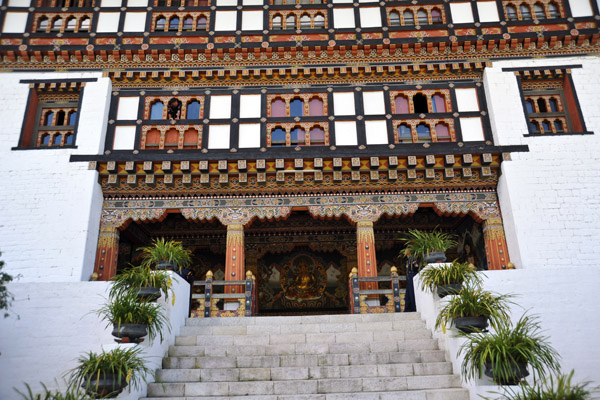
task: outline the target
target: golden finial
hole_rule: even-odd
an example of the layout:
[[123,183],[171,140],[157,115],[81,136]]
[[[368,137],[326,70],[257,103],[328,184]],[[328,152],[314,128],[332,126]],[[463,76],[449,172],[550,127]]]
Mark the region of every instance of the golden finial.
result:
[[511,262],[510,261],[507,265],[507,269],[515,269],[515,265]]
[[391,272],[392,274],[396,274],[398,271],[398,269],[394,266],[391,267]]
[[95,271],[91,276],[90,280],[93,281],[97,281],[98,279],[98,275]]
[[253,275],[251,271],[247,271],[246,274],[246,279],[248,279],[252,278]]
[[207,279],[212,279],[213,277],[213,273],[210,269],[206,274],[206,279],[209,280]]

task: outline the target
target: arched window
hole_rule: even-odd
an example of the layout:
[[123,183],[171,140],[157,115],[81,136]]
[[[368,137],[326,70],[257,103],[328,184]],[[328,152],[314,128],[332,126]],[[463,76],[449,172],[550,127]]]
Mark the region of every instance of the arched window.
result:
[[180,20],[177,16],[174,16],[170,19],[169,24],[169,31],[177,31],[179,30],[179,26]]
[[549,121],[545,120],[542,123],[542,128],[543,132],[541,133],[551,133],[551,130]]
[[540,134],[540,129],[539,124],[535,121],[530,121],[529,126],[530,126],[530,130],[534,133]]
[[427,124],[423,123],[419,123],[416,127],[418,143],[430,142],[431,140],[431,135],[430,128]]
[[306,14],[305,14],[301,16],[300,21],[300,28],[303,29],[311,29],[311,17]]
[[519,8],[520,8],[521,15],[522,19],[527,20],[532,19],[531,11],[528,5],[524,4],[521,4]]
[[76,125],[77,119],[77,111],[71,111],[69,114],[68,121],[68,125],[72,126]]
[[298,127],[294,127],[291,131],[291,144],[294,145],[299,145],[301,146],[306,144],[305,133],[305,132],[304,128]]
[[396,11],[391,11],[389,15],[389,22],[390,26],[400,26],[400,16],[398,12]]
[[535,108],[533,100],[527,100],[525,104],[526,104],[526,107],[527,113],[535,113]]
[[156,129],[150,129],[152,130],[148,131],[146,135],[145,148],[149,148],[158,147],[160,142],[161,136],[161,132]]
[[77,25],[77,21],[75,17],[71,17],[67,19],[67,21],[65,31],[74,32]]
[[548,6],[549,18],[556,18],[560,17],[558,6],[554,3],[549,3]]
[[272,24],[272,28],[275,30],[281,30],[282,28],[282,18],[280,15],[276,15],[273,17]]
[[433,112],[444,113],[442,112],[447,112],[446,107],[445,97],[443,95],[439,94],[435,94],[432,98]]
[[89,17],[83,17],[80,22],[80,26],[79,31],[82,32],[89,31],[90,27],[90,21],[91,21]]
[[558,103],[556,99],[555,98],[551,98],[549,99],[550,111],[553,112],[559,112],[558,105]]
[[54,125],[59,126],[64,126],[65,124],[65,118],[66,114],[65,111],[62,110],[57,113],[56,124]]
[[50,144],[50,140],[51,138],[49,134],[44,134],[43,136],[42,134],[41,143],[43,145],[48,145]]
[[304,115],[304,105],[303,101],[299,98],[294,98],[290,103],[290,116],[293,117],[299,117]]
[[398,138],[400,143],[412,143],[413,141],[412,136],[411,129],[408,125],[404,124],[400,124],[398,127]]
[[286,19],[286,24],[285,29],[288,30],[292,30],[296,29],[295,24],[296,24],[296,20],[295,15],[291,14],[292,15],[288,15]]
[[183,143],[183,147],[186,148],[197,148],[198,146],[198,140],[199,136],[197,131],[195,129],[189,128],[184,134]]
[[418,93],[413,96],[413,101],[414,113],[427,113],[428,111],[427,98],[424,94],[420,93]]
[[43,125],[45,126],[49,126],[53,125],[54,116],[54,112],[50,111],[45,114],[44,119]]
[[155,27],[155,31],[162,31],[165,29],[166,23],[166,18],[161,16],[156,19]]
[[51,31],[60,31],[63,22],[62,18],[57,18],[53,20]]
[[539,3],[537,3],[533,5],[534,9],[535,18],[539,20],[541,19],[545,19],[546,17],[544,7]]
[[185,31],[192,31],[194,26],[193,19],[191,16],[187,16],[184,18],[182,30],[183,29]]
[[310,99],[309,104],[309,115],[312,116],[324,116],[324,107],[323,100],[317,97],[314,97]]
[[401,95],[399,95],[393,100],[395,101],[396,113],[399,114],[407,114],[410,112],[409,109],[409,104],[408,100],[405,96]]
[[451,137],[449,131],[449,129],[447,125],[443,123],[438,123],[435,127],[437,139],[437,142],[449,142],[451,141]]
[[62,135],[60,134],[56,134],[53,138],[52,145],[55,146],[60,146],[61,144],[62,139]]
[[207,28],[207,18],[203,16],[199,16],[201,17],[198,17],[197,22],[196,29],[199,30],[206,30]]
[[163,119],[163,113],[164,105],[161,101],[157,101],[151,105],[151,108],[150,119],[153,120]]
[[554,123],[554,125],[556,133],[563,133],[564,131],[563,125],[562,121],[558,120],[555,120]]
[[49,21],[47,17],[43,17],[39,19],[37,29],[35,29],[39,32],[44,32],[47,30]]
[[422,9],[419,9],[417,13],[418,25],[428,25],[428,16],[426,11]]
[[322,127],[318,126],[313,126],[310,130],[310,144],[313,145],[325,145],[325,132]]
[[285,146],[286,144],[286,134],[285,130],[280,127],[275,127],[271,132],[271,146]]
[[538,110],[539,113],[543,113],[547,112],[547,108],[545,99],[541,98],[540,98],[537,100]]
[[65,140],[64,144],[66,145],[70,145],[74,144],[74,135],[71,133],[65,135]]
[[199,101],[195,100],[191,100],[187,105],[186,112],[186,119],[199,119],[200,111],[200,105]]
[[408,10],[405,10],[403,14],[403,25],[407,26],[411,26],[414,25],[414,15],[412,11]]
[[179,133],[176,129],[172,128],[167,131],[165,135],[165,139],[164,146],[165,149],[174,149],[178,148],[179,137]]
[[506,19],[509,21],[514,21],[518,20],[518,17],[517,12],[515,7],[511,5],[507,5],[506,8]]
[[317,29],[325,28],[325,19],[323,15],[321,14],[317,14],[314,18],[314,28]]
[[271,105],[271,117],[285,117],[286,115],[286,105],[284,100],[280,98],[276,98],[272,100]]
[[442,14],[440,10],[436,8],[435,8],[431,10],[431,16],[433,25],[434,24],[443,22],[442,18]]

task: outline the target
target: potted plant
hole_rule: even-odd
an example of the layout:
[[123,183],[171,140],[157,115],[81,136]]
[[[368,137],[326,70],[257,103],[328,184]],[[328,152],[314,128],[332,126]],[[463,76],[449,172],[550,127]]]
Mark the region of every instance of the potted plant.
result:
[[455,235],[441,232],[436,230],[429,232],[413,229],[409,229],[407,237],[399,239],[406,242],[406,248],[412,256],[416,258],[420,265],[446,261],[445,251],[457,245]]
[[146,375],[152,375],[152,371],[147,367],[145,361],[140,355],[142,349],[138,346],[123,348],[116,348],[107,352],[98,353],[90,352],[79,357],[77,361],[78,365],[68,373],[69,377],[69,389],[74,390],[81,387],[90,395],[96,398],[115,398],[129,383],[133,388],[138,389],[142,381],[146,382]]
[[469,335],[461,334],[468,339],[460,348],[458,354],[464,356],[462,364],[462,373],[465,378],[481,377],[482,372],[500,385],[516,385],[529,374],[528,367],[536,375],[543,378],[549,372],[557,372],[560,367],[558,360],[559,356],[555,349],[548,343],[547,338],[540,334],[540,325],[538,321],[524,314],[513,327],[508,321],[499,323],[494,333],[474,333]]
[[25,400],[94,400],[85,393],[79,388],[71,388],[65,392],[49,390],[44,383],[41,384],[43,388],[43,392],[34,394],[29,384],[25,383],[25,386],[28,392],[24,393],[15,388],[14,390]]
[[149,266],[154,266],[158,269],[176,269],[187,268],[191,263],[191,251],[184,248],[181,242],[170,240],[166,240],[163,238],[157,238],[153,240],[152,245],[137,249],[142,251],[142,265]]
[[458,294],[454,296],[443,306],[438,315],[436,322],[436,328],[441,328],[445,332],[446,326],[450,323],[454,325],[459,331],[466,333],[471,333],[477,331],[484,331],[488,326],[488,321],[493,327],[497,327],[499,323],[508,321],[510,317],[509,313],[510,295],[497,295],[483,290],[477,286],[473,285],[464,285]]
[[455,260],[451,263],[433,265],[429,265],[420,271],[419,275],[421,280],[421,289],[433,292],[435,289],[440,297],[444,297],[449,294],[456,294],[461,290],[463,282],[469,283],[477,285],[482,281],[473,265],[465,262],[460,262]]
[[119,296],[129,291],[133,291],[140,300],[156,301],[163,292],[168,299],[168,294],[171,290],[172,282],[171,277],[167,271],[163,270],[154,270],[148,265],[140,265],[138,266],[132,266],[124,271],[113,277],[109,295],[112,298]]
[[120,295],[112,299],[97,312],[104,320],[108,321],[108,325],[112,324],[113,328],[112,335],[116,337],[116,342],[129,342],[138,343],[142,341],[144,336],[148,335],[151,341],[158,334],[163,341],[162,330],[165,326],[170,330],[170,326],[164,315],[164,308],[160,305],[156,303],[147,301],[138,301],[137,294],[130,292],[125,292]]
[[575,371],[571,371],[571,373],[558,375],[556,379],[551,375],[540,383],[535,385],[519,385],[516,389],[512,388],[507,388],[504,393],[494,393],[502,396],[497,400],[544,400],[548,399],[573,400],[592,400],[592,395],[598,393],[598,388],[589,388],[590,382],[583,382],[575,385],[571,382]]

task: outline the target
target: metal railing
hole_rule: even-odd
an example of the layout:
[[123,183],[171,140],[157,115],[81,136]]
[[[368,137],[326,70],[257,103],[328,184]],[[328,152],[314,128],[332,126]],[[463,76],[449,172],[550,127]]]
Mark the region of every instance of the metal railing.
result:
[[[402,276],[398,275],[396,267],[391,267],[391,276],[371,277],[359,277],[357,268],[353,268],[349,277],[349,291],[351,310],[353,314],[384,313],[403,312],[403,302],[405,290],[400,288],[400,281],[406,281],[406,276]],[[391,289],[378,289],[372,290],[360,289],[361,283],[366,283],[368,282],[375,282],[380,283],[387,282],[391,282]],[[379,298],[384,295],[388,300],[386,305],[370,305],[366,302],[368,298]]]
[[[193,287],[204,287],[204,293],[196,293],[192,294],[192,299],[199,300],[201,305],[196,311],[192,311],[192,317],[202,317],[206,318],[215,317],[240,317],[244,316],[248,317],[256,314],[257,307],[256,298],[256,281],[251,271],[246,272],[246,280],[231,280],[227,281],[221,280],[214,280],[212,271],[208,271],[206,277],[206,281],[194,281]],[[229,302],[239,302],[239,307],[234,310],[219,309],[217,303],[222,300],[226,303]],[[224,286],[223,293],[214,293],[214,288],[218,286]],[[239,293],[235,293],[236,289],[243,287],[244,291]],[[200,311],[203,310],[203,315]]]

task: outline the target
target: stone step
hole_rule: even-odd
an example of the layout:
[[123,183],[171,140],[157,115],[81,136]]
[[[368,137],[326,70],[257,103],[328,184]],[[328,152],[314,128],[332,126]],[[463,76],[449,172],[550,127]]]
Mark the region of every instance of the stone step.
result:
[[[304,357],[305,367],[328,366],[339,366],[381,364],[414,363],[427,363],[446,362],[445,352],[441,350],[425,350],[423,351],[387,352],[371,353],[339,354],[322,354],[315,357]],[[167,369],[220,368],[235,368],[241,365],[247,365],[250,361],[248,356],[214,357],[185,357],[166,357],[163,361],[163,368]],[[271,357],[273,365],[277,364],[278,359],[281,366],[281,360],[280,356],[269,355],[271,356],[259,356],[262,361],[262,357]],[[282,361],[285,363],[293,361],[292,357],[286,357]]]
[[335,322],[320,323],[285,324],[277,325],[278,324],[222,325],[187,325],[181,328],[180,335],[185,336],[235,335],[269,335],[309,333],[314,334],[320,333],[379,332],[401,331],[404,332],[416,330],[427,330],[425,323],[423,321],[414,319],[405,319],[393,320],[391,319],[386,321],[372,321],[368,322],[360,320],[356,321],[339,323]]
[[418,350],[438,350],[438,344],[436,339],[406,339],[408,340],[380,342],[358,342],[313,344],[307,343],[268,345],[214,345],[188,346],[178,345],[169,347],[169,356],[177,357],[222,356],[257,356],[280,355],[303,354],[351,354],[362,353],[395,352]]
[[369,377],[338,379],[291,380],[242,382],[238,381],[212,382],[158,383],[149,383],[148,388],[148,396],[153,397],[172,397],[217,396],[278,395],[315,394],[340,393],[351,393],[393,391],[425,390],[455,388],[460,388],[460,377],[453,375],[422,375],[420,376],[386,377]]
[[370,314],[348,314],[326,315],[302,316],[285,316],[263,317],[222,318],[187,318],[185,326],[231,326],[272,325],[276,326],[287,325],[322,324],[334,323],[335,324],[345,323],[368,322],[407,321],[415,320],[421,321],[420,313],[416,312],[410,312],[406,313]]
[[[202,396],[168,397],[169,400],[188,400],[192,399],[213,400],[346,400],[350,399],[355,400],[469,400],[469,394],[466,389],[456,388],[449,388],[445,389],[423,390],[392,391],[384,392],[353,393],[350,398],[347,393],[314,394],[294,395],[260,395],[238,396]],[[147,397],[140,400],[165,400],[165,397]]]
[[168,383],[181,382],[216,382],[239,381],[268,381],[291,380],[323,379],[344,378],[421,376],[422,375],[447,375],[452,374],[452,364],[447,362],[436,363],[371,364],[344,366],[285,367],[263,368],[215,368],[171,369],[159,370],[157,374],[158,382]]

